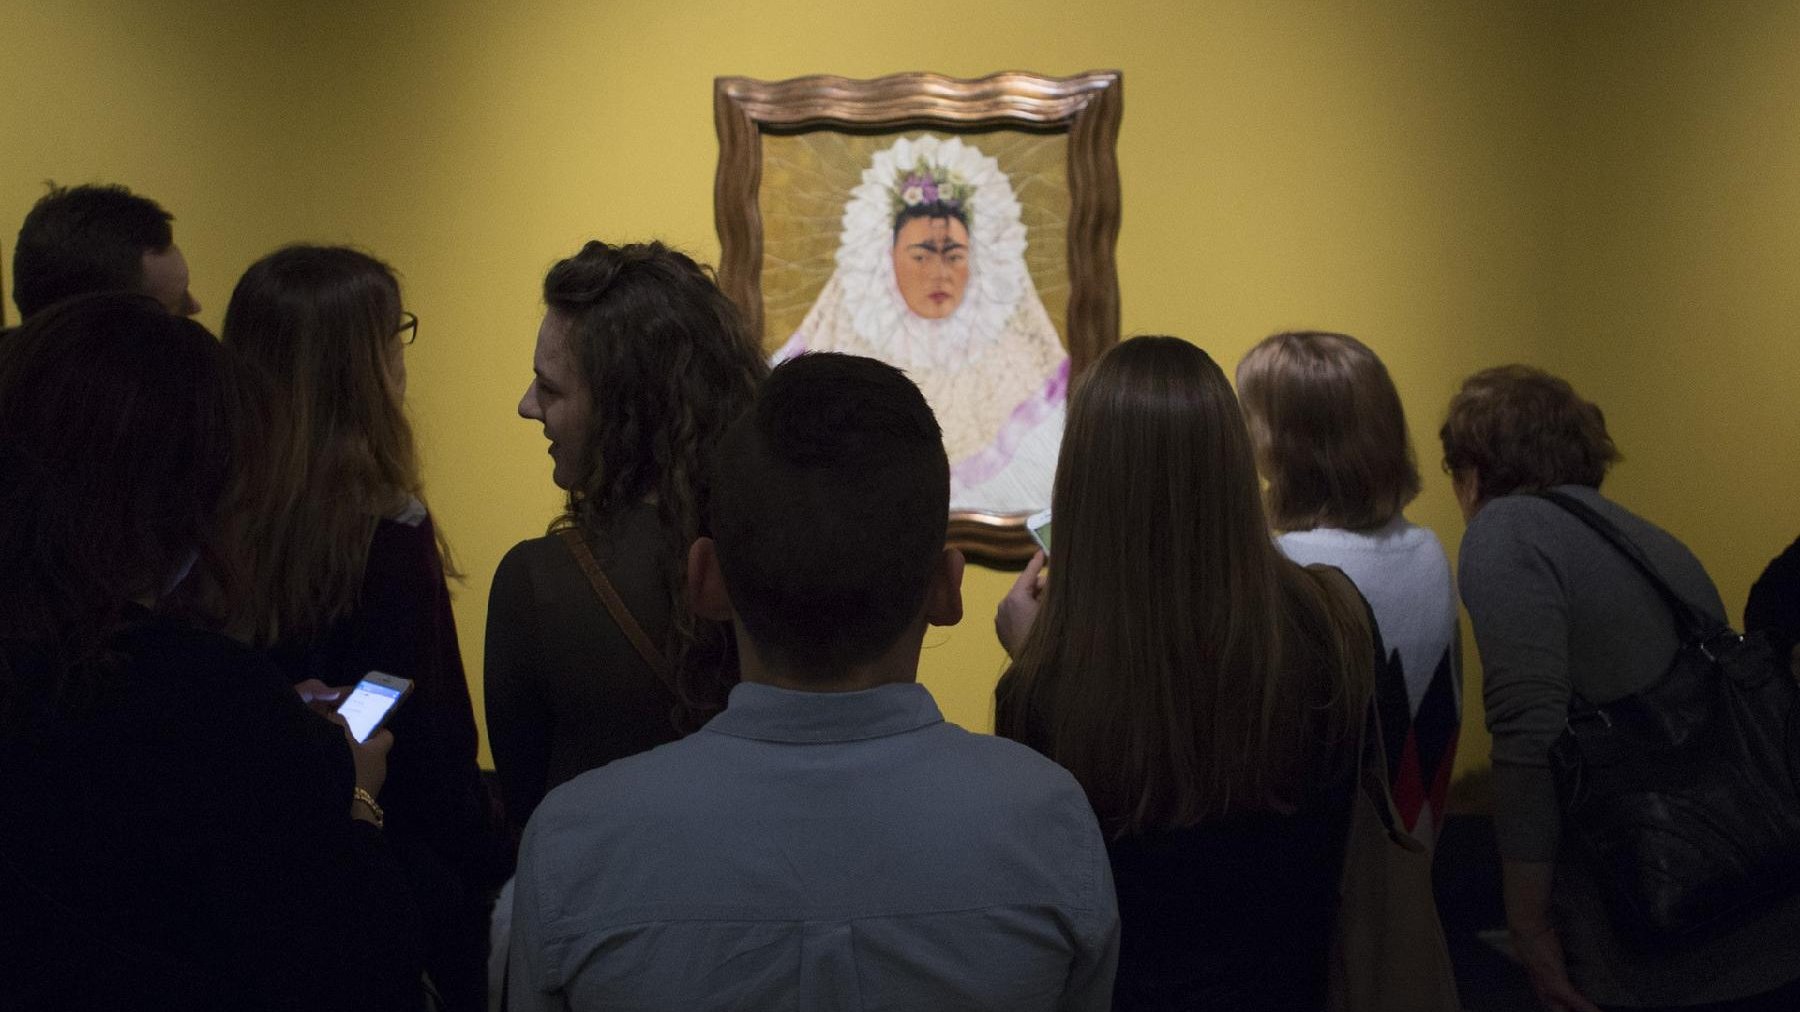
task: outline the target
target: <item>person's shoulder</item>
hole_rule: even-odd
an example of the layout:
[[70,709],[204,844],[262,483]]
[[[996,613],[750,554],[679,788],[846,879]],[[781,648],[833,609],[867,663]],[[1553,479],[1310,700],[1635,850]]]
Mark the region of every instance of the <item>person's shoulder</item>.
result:
[[133,658],[133,664],[149,670],[168,670],[180,673],[190,679],[222,680],[226,686],[253,686],[262,680],[278,685],[283,683],[278,669],[265,653],[219,633],[165,617],[158,617],[139,624],[119,635],[116,645]]
[[1003,737],[973,732],[953,723],[946,721],[927,730],[933,739],[931,746],[944,765],[957,771],[955,778],[958,786],[971,791],[994,789],[1002,804],[1026,804],[1079,802],[1085,808],[1086,794],[1071,774],[1063,767],[1026,745]]
[[618,758],[574,777],[549,791],[532,815],[531,824],[549,827],[572,824],[589,825],[602,818],[611,821],[640,822],[662,813],[683,813],[694,809],[688,796],[697,794],[704,781],[704,759],[697,754],[704,749],[705,739],[697,734],[628,756]]
[[1510,532],[1522,529],[1540,528],[1555,517],[1567,514],[1562,508],[1537,495],[1526,493],[1512,493],[1488,500],[1468,523],[1465,530],[1465,536]]
[[1790,597],[1800,598],[1800,538],[1796,540],[1770,561],[1757,578],[1752,588],[1752,598],[1760,593],[1776,593],[1785,598]]
[[554,560],[572,559],[567,548],[558,534],[549,534],[519,541],[506,552],[499,565],[505,569],[521,569],[536,570]]
[[1379,527],[1355,530],[1325,527],[1283,532],[1276,537],[1276,543],[1290,559],[1303,565],[1318,563],[1337,565],[1340,561],[1371,562],[1433,550],[1442,555],[1442,548],[1434,532],[1412,523],[1402,514],[1398,514]]
[[496,588],[531,587],[537,595],[551,594],[550,587],[566,587],[575,581],[585,585],[585,579],[575,558],[560,531],[516,542],[505,554],[496,569],[493,583]]
[[1402,515],[1396,518],[1390,529],[1397,556],[1405,560],[1405,565],[1414,572],[1426,572],[1447,581],[1452,577],[1448,556],[1437,533],[1430,528],[1413,523]]
[[432,522],[429,512],[423,502],[415,495],[409,495],[403,505],[390,516],[383,518],[385,522],[409,528],[422,528],[429,529]]
[[1303,566],[1319,563],[1330,563],[1341,557],[1343,545],[1339,539],[1330,536],[1319,528],[1288,531],[1277,534],[1274,539],[1279,550],[1290,560]]
[[[305,711],[288,678],[267,654],[224,636],[169,619],[156,619],[115,638],[114,645],[129,656],[135,687],[173,722],[205,729],[215,746],[223,748],[229,742],[249,743],[252,753],[261,747],[252,744],[261,739],[271,746],[285,743],[266,742],[272,729],[284,734]],[[171,706],[166,703],[171,698],[188,702]],[[230,715],[222,725],[220,714]],[[233,729],[221,735],[220,727]]]
[[1462,566],[1479,565],[1495,557],[1513,553],[1520,545],[1540,544],[1549,533],[1562,529],[1574,519],[1556,504],[1533,494],[1515,493],[1494,498],[1485,503],[1465,527],[1459,553]]
[[1439,554],[1444,554],[1441,540],[1433,529],[1413,522],[1401,513],[1396,516],[1389,526],[1390,537],[1398,544],[1415,551],[1434,551]]
[[415,497],[409,497],[400,509],[389,515],[378,518],[370,548],[370,559],[393,558],[407,558],[429,554],[435,560],[437,552],[436,532],[432,518],[422,502]]
[[[618,555],[639,550],[641,546],[659,540],[660,520],[653,506],[640,505],[622,512],[598,531],[582,529],[583,539],[603,567],[610,570]],[[564,529],[560,528],[544,535],[519,541],[505,554],[500,565],[507,570],[528,569],[533,572],[544,572],[547,568],[574,569],[577,565]]]

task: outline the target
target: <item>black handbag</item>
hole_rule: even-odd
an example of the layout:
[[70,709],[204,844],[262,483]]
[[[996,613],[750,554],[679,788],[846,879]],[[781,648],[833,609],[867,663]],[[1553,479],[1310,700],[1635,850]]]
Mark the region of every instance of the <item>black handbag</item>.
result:
[[1699,942],[1743,923],[1800,887],[1800,796],[1795,773],[1800,767],[1800,687],[1760,636],[1744,637],[1681,598],[1616,526],[1580,500],[1552,491],[1538,494],[1581,520],[1628,558],[1667,604],[1681,641],[1674,659],[1658,682],[1635,694],[1598,707],[1574,694],[1566,727],[1552,747],[1550,762],[1564,815],[1564,832],[1584,856],[1616,931],[1645,951]]

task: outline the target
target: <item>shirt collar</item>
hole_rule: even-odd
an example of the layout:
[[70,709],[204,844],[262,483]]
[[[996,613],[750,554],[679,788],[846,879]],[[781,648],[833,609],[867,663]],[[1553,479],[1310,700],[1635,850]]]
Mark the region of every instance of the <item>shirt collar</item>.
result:
[[944,721],[931,693],[918,683],[896,683],[854,692],[806,692],[753,683],[740,683],[731,690],[727,709],[705,724],[704,731],[757,740],[792,743],[821,743],[855,741],[905,733]]

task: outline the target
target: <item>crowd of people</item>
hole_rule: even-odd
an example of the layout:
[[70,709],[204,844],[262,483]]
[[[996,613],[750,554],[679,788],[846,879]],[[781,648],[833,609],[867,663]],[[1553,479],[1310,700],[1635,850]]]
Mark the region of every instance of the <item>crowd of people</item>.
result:
[[[288,245],[251,265],[234,288],[218,338],[203,329],[167,211],[117,185],[53,188],[27,216],[14,251],[14,298],[24,321],[0,337],[0,992],[0,1008],[559,1009],[739,1008],[1317,1009],[1346,1007],[1334,963],[1361,772],[1371,756],[1408,844],[1428,850],[1443,824],[1462,708],[1458,603],[1467,606],[1482,664],[1506,915],[1514,950],[1546,1008],[1800,1008],[1800,888],[1776,879],[1728,921],[1650,949],[1598,895],[1597,870],[1568,832],[1551,756],[1575,706],[1628,698],[1657,683],[1683,642],[1654,582],[1557,496],[1610,520],[1682,599],[1723,623],[1719,592],[1682,542],[1599,491],[1618,454],[1598,408],[1550,373],[1512,364],[1471,375],[1445,410],[1441,456],[1467,522],[1455,576],[1436,535],[1404,516],[1422,484],[1400,396],[1377,354],[1351,335],[1313,330],[1269,336],[1227,373],[1193,342],[1138,336],[1108,350],[1073,383],[1053,486],[1054,546],[1024,567],[993,620],[1009,662],[995,692],[995,736],[948,724],[916,676],[927,628],[962,621],[964,557],[945,543],[952,477],[942,429],[918,387],[894,365],[836,351],[801,354],[774,367],[705,267],[667,245],[591,242],[550,268],[520,416],[541,425],[564,506],[545,536],[515,545],[494,573],[485,642],[485,706],[495,771],[485,780],[448,589],[459,569],[427,505],[405,407],[407,350],[421,329],[391,266],[350,247]],[[1800,541],[1759,580],[1748,617],[1787,653],[1800,635]],[[372,670],[413,686],[382,727],[359,741],[336,706]]]

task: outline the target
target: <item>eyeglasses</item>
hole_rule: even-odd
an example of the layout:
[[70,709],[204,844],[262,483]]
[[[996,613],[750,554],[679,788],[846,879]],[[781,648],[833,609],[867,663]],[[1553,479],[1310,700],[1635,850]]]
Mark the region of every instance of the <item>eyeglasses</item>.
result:
[[418,331],[419,321],[417,316],[410,312],[403,311],[400,315],[400,322],[395,334],[400,338],[402,346],[410,346],[416,339]]

